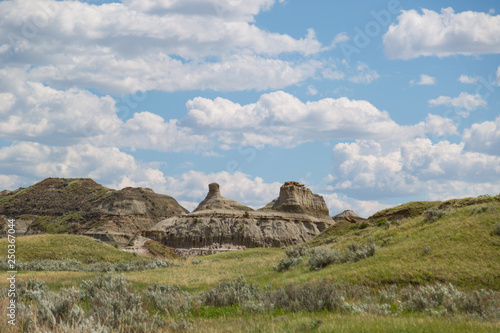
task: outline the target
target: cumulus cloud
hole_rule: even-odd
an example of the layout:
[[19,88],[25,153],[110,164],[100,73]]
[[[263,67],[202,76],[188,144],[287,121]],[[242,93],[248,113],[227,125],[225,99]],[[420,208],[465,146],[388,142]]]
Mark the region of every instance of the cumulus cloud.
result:
[[[43,0],[34,4],[23,1],[10,1],[0,2],[0,62],[6,66],[31,65],[30,79],[45,82],[57,88],[66,89],[75,85],[96,88],[102,92],[120,94],[154,89],[169,91],[192,89],[236,90],[255,89],[278,89],[301,81],[314,75],[320,65],[318,61],[305,58],[301,61],[281,60],[279,55],[293,53],[305,56],[321,52],[323,46],[317,40],[313,30],[309,30],[303,38],[296,39],[287,35],[264,31],[251,23],[253,16],[262,10],[268,9],[275,1],[263,0],[237,6],[231,1],[224,0],[168,1],[128,1],[124,3],[103,4],[98,6],[76,1],[59,1]],[[225,4],[231,7],[222,14],[215,11]],[[202,8],[213,8],[214,16]]]
[[465,150],[469,151],[486,153],[492,155],[500,156],[500,116],[493,121],[487,121],[482,123],[474,124],[468,129],[465,129],[463,135],[463,140],[465,144]]
[[480,94],[471,94],[463,92],[458,95],[460,96],[454,98],[447,96],[440,96],[436,99],[432,99],[428,101],[429,105],[433,107],[442,105],[457,108],[463,111],[458,113],[463,116],[467,116],[472,111],[478,108],[487,106],[487,102],[482,98]]
[[250,175],[240,172],[231,173],[224,171],[213,173],[206,173],[199,171],[192,170],[175,177],[166,177],[166,185],[162,187],[164,192],[169,194],[186,202],[197,203],[201,202],[205,197],[208,192],[208,184],[214,182],[220,183],[221,193],[224,197],[232,199],[254,208],[261,208],[279,195],[279,189],[282,184],[277,182],[267,183],[260,177],[251,177]]
[[[263,11],[269,10],[276,1],[274,0],[256,0],[252,1],[238,0],[214,0],[210,1],[198,0],[126,0],[122,2],[126,4],[132,9],[153,14],[163,14],[167,12],[172,13],[184,14],[203,16],[213,16],[222,17],[227,20],[238,20],[250,22],[254,20],[254,16]],[[279,0],[280,4],[285,0]]]
[[38,82],[27,80],[27,75],[23,69],[13,68],[1,68],[0,73],[0,91],[4,91],[0,96],[0,114],[4,114],[0,122],[0,138],[8,140],[23,140],[62,145],[73,144],[85,138],[94,140],[105,132],[117,130],[121,122],[116,114],[115,100],[108,96],[99,97],[85,90],[74,88],[64,91],[55,89]]
[[387,56],[392,59],[409,59],[421,56],[433,56],[444,57],[457,54],[466,55],[493,54],[500,53],[500,36],[498,32],[500,28],[500,16],[487,13],[468,11],[457,13],[451,8],[445,8],[439,13],[423,8],[421,14],[416,10],[401,11],[397,24],[391,24],[387,32],[383,37],[384,48]]
[[[240,145],[260,147],[268,145],[275,146],[293,147],[305,142],[320,141],[335,139],[369,138],[384,141],[390,141],[394,138],[407,138],[419,135],[423,135],[427,132],[442,132],[448,134],[455,134],[456,130],[450,120],[436,116],[429,116],[426,121],[414,126],[400,126],[392,120],[387,112],[379,110],[367,101],[351,100],[344,98],[335,99],[327,98],[312,102],[303,102],[293,95],[280,91],[262,95],[256,103],[242,105],[223,98],[217,98],[213,100],[199,97],[187,102],[188,115],[178,123],[181,127],[191,128],[192,132],[215,138],[220,144],[231,145]],[[436,128],[442,125],[447,125],[443,129]]]
[[470,76],[463,74],[459,77],[458,81],[465,84],[477,84],[479,80],[479,77],[475,76]]
[[383,209],[393,206],[380,203],[377,201],[368,201],[358,200],[351,198],[347,196],[342,196],[336,193],[329,194],[323,195],[331,216],[338,214],[345,210],[352,210],[361,216],[366,218]]
[[418,138],[402,143],[398,148],[386,147],[372,140],[337,144],[332,151],[334,164],[334,177],[331,181],[331,189],[361,199],[370,200],[375,194],[379,198],[402,197],[414,195],[431,194],[433,198],[446,198],[454,185],[459,183],[466,186],[456,187],[455,197],[471,195],[487,188],[491,190],[500,189],[500,181],[496,181],[500,175],[500,157],[464,150],[464,144],[454,144],[447,141],[438,142],[434,144],[428,138]]
[[107,147],[102,148],[87,144],[64,147],[47,146],[39,143],[25,142],[17,142],[0,149],[0,169],[4,175],[14,174],[26,183],[17,185],[30,185],[36,181],[56,175],[60,177],[89,177],[115,188],[128,183],[141,184],[161,184],[161,171],[137,162],[134,157],[121,151],[117,148]]
[[379,78],[379,74],[374,70],[370,69],[367,64],[359,62],[356,68],[357,73],[350,77],[349,80],[350,81],[354,83],[359,83],[368,84]]
[[436,83],[436,81],[434,77],[425,74],[421,74],[420,76],[420,80],[418,81],[411,80],[410,83],[410,85],[435,85]]

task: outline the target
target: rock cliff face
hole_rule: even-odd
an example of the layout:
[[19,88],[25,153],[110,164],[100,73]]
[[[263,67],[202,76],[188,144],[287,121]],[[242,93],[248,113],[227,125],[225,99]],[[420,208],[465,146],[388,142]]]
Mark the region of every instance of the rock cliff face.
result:
[[148,231],[143,231],[142,235],[173,248],[200,248],[211,247],[218,248],[229,244],[233,246],[258,247],[278,247],[299,244],[311,239],[332,224],[327,222],[316,222],[284,219],[274,216],[249,217],[237,216],[198,216],[191,216],[173,217],[162,221]]
[[250,247],[277,247],[298,244],[309,240],[334,223],[328,214],[328,209],[322,197],[314,194],[302,185],[294,182],[288,182],[280,188],[280,197],[264,208],[255,211],[234,201],[223,198],[220,193],[218,184],[214,183],[209,185],[209,192],[206,198],[191,214],[169,218],[160,222],[148,231],[143,231],[142,235],[174,248],[216,248],[225,247],[229,244],[235,247],[241,246]]
[[359,216],[358,214],[351,210],[346,210],[332,217],[333,220],[337,222],[339,221],[346,220],[350,222],[356,222],[365,221],[366,219]]
[[[108,242],[126,243],[138,231],[150,228],[163,219],[176,215],[184,214],[189,212],[178,204],[176,200],[169,196],[154,193],[151,189],[135,188],[128,188],[118,191],[106,188],[89,179],[80,179],[48,178],[30,187],[8,192],[2,192],[0,198],[0,220],[0,225],[8,219],[16,219],[16,230],[18,235],[44,233],[62,233],[83,234],[95,237]],[[0,228],[5,232],[5,222]]]
[[225,198],[221,195],[220,190],[219,184],[215,183],[211,183],[209,186],[209,191],[206,197],[198,206],[193,212],[206,211],[227,211],[238,212],[253,211],[253,209],[249,207],[245,206],[241,204],[236,201]]
[[302,184],[295,182],[285,182],[285,184],[281,186],[279,197],[258,211],[274,211],[297,214],[303,214],[321,218],[329,218],[329,211],[322,196],[312,193],[310,189],[307,188]]

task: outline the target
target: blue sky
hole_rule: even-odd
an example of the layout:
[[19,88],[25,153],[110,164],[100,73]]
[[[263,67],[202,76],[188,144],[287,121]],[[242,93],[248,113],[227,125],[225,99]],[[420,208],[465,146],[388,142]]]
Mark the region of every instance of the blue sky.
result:
[[50,177],[90,177],[108,187],[142,186],[173,196],[188,209],[193,209],[205,197],[208,182],[219,181],[223,195],[258,209],[277,196],[281,183],[290,180],[300,181],[324,197],[332,215],[351,208],[365,217],[383,208],[414,200],[435,200],[500,193],[500,21],[497,1],[358,1],[354,2],[278,0],[184,0],[62,1],[43,0],[34,5],[29,1],[0,1],[0,188],[13,189]]

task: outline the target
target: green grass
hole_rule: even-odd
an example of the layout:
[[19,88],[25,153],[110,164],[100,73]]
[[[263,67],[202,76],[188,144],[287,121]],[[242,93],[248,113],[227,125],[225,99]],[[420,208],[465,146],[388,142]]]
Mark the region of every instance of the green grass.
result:
[[[114,263],[124,260],[131,260],[138,259],[133,254],[124,252],[117,249],[112,246],[89,237],[83,236],[60,234],[62,235],[44,234],[39,235],[25,236],[16,238],[16,260],[25,262],[37,259],[48,259],[52,260],[65,259],[74,259],[85,262],[88,257],[92,257],[96,262],[110,262]],[[7,239],[4,238],[0,240],[0,257],[7,258]]]
[[302,332],[349,332],[362,333],[366,332],[375,333],[399,333],[450,332],[458,333],[487,332],[498,332],[500,325],[496,323],[487,323],[479,321],[460,319],[450,319],[438,317],[422,316],[410,316],[394,317],[343,315],[328,313],[294,313],[277,316],[265,315],[241,317],[230,317],[207,319],[194,319],[193,324],[193,331],[205,333],[220,332],[283,332],[289,333]]
[[[258,282],[262,287],[270,283],[274,286],[283,285],[289,282],[303,282],[321,278],[330,277],[337,281],[366,285],[374,288],[394,284],[403,285],[448,282],[465,289],[488,288],[500,291],[500,237],[493,233],[494,225],[499,219],[500,205],[494,204],[497,209],[471,215],[471,210],[479,205],[460,208],[433,223],[426,223],[423,216],[402,220],[399,225],[391,224],[389,228],[372,225],[360,230],[358,225],[345,222],[338,223],[310,242],[313,245],[321,245],[344,249],[351,243],[365,244],[374,241],[379,247],[374,256],[354,263],[330,265],[319,271],[310,271],[307,261],[284,273],[275,272],[272,267],[285,257],[283,249],[248,249],[244,251],[205,256],[202,264],[193,265],[187,260],[183,266],[148,272],[135,272],[127,273],[127,278],[135,283],[151,283],[155,281],[177,285],[190,290],[202,290],[214,286],[219,282],[233,279],[242,274],[250,282]],[[333,238],[335,242],[327,244]]]
[[[374,256],[354,263],[334,264],[317,271],[311,271],[306,259],[303,263],[283,273],[276,272],[272,267],[285,257],[284,250],[275,248],[257,248],[200,257],[194,259],[203,259],[203,263],[195,265],[191,263],[193,259],[177,260],[178,266],[157,270],[125,273],[126,277],[138,288],[154,283],[177,285],[188,291],[200,291],[216,286],[219,282],[232,280],[242,275],[250,282],[258,282],[262,288],[267,285],[282,286],[290,282],[299,283],[329,277],[337,281],[366,285],[375,288],[393,284],[403,285],[449,282],[460,288],[469,290],[483,288],[500,290],[500,236],[493,234],[494,226],[500,219],[500,205],[489,203],[494,208],[471,216],[471,211],[483,204],[458,208],[433,223],[426,223],[423,216],[402,220],[397,224],[391,224],[389,228],[370,224],[367,228],[361,230],[357,224],[341,222],[325,231],[309,243],[315,246],[319,245],[344,249],[354,241],[361,245],[373,241],[379,247]],[[23,237],[18,239],[18,258],[32,260],[36,258],[54,259],[68,257],[83,260],[90,255],[99,260],[117,261],[121,259],[129,259],[131,255],[84,237],[87,243],[97,247],[93,250],[87,246],[72,245],[64,241],[68,235],[46,235],[29,237],[53,237],[60,240],[49,245],[46,240],[35,242],[38,246],[23,245]],[[42,280],[44,272],[30,272]],[[6,242],[2,240],[0,248],[6,249]],[[67,279],[61,272],[61,280]]]
[[[142,290],[153,283],[174,285],[193,293],[205,291],[225,281],[231,281],[242,275],[249,283],[258,282],[261,288],[268,285],[274,288],[292,283],[301,283],[321,279],[367,286],[374,291],[393,284],[402,286],[423,284],[450,283],[463,290],[491,289],[500,291],[500,236],[494,233],[495,224],[500,223],[500,207],[497,196],[454,200],[428,206],[447,210],[447,214],[431,223],[421,214],[388,224],[369,221],[366,228],[346,222],[339,222],[308,243],[312,246],[325,246],[343,250],[354,241],[361,245],[374,241],[378,247],[374,256],[356,262],[330,265],[318,271],[311,271],[306,257],[302,263],[286,272],[278,273],[272,267],[285,257],[284,250],[279,248],[257,248],[186,259],[176,259],[177,266],[155,270],[123,273],[127,280],[132,283],[135,290]],[[237,307],[204,307],[183,317],[173,316],[167,319],[176,322],[183,319],[189,322],[194,332],[500,332],[499,321],[486,322],[457,316],[434,316],[426,314],[402,314],[397,316],[349,315],[328,312],[312,313],[286,313],[278,311],[257,315],[240,312]],[[83,236],[59,235],[22,236],[16,240],[18,260],[73,258],[84,262],[90,255],[98,261],[117,261],[137,258],[131,254],[119,251],[113,247]],[[79,286],[83,280],[91,280],[96,273],[82,272],[18,272],[17,279],[25,280],[32,278],[45,281],[52,291],[64,287]],[[6,240],[0,239],[0,256],[5,256]],[[0,286],[6,286],[7,273],[0,273]],[[192,264],[200,259],[202,263]]]

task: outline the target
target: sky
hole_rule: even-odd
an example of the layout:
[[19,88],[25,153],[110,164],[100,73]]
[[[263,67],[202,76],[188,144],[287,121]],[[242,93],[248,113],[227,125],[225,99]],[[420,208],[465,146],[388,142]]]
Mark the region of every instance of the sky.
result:
[[438,200],[500,193],[500,18],[498,1],[398,1],[204,0],[41,1],[0,1],[0,189],[24,188],[48,177],[89,177],[109,188],[146,187],[175,198],[190,211],[205,197],[210,182],[219,182],[223,196],[259,209],[279,195],[279,187],[286,181],[299,181],[323,196],[332,216],[349,208],[366,217],[384,208],[414,200]]

